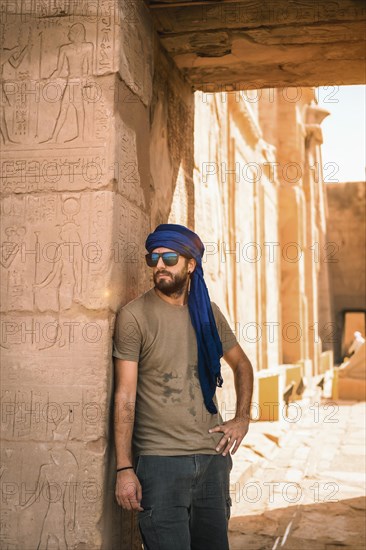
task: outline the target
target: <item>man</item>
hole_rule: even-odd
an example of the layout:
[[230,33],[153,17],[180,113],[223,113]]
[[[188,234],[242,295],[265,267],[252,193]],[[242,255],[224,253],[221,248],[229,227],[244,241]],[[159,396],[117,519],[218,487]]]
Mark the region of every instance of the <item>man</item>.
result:
[[[182,225],[161,224],[148,236],[146,261],[152,269],[155,287],[121,309],[117,318],[114,347],[116,381],[115,392],[115,437],[117,464],[116,499],[123,509],[139,511],[139,526],[145,550],[225,550],[229,549],[227,530],[230,513],[229,474],[233,463],[230,454],[234,454],[248,431],[253,379],[252,367],[220,310],[210,299],[203,277],[202,262],[204,246],[197,234]],[[217,410],[215,388],[222,385],[220,362],[221,355],[233,370],[237,400],[235,418],[224,422]]]

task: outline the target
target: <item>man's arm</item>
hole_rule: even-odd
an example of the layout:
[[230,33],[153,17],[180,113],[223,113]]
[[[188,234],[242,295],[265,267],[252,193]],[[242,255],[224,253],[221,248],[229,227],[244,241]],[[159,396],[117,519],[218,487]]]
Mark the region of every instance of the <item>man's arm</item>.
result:
[[253,368],[248,358],[238,343],[224,354],[224,359],[229,365],[233,371],[237,402],[236,405],[236,413],[234,418],[208,431],[211,432],[223,432],[224,434],[216,449],[217,452],[221,452],[225,456],[231,449],[231,454],[235,453],[239,447],[249,428],[250,416],[250,408],[253,390]]
[[[138,373],[138,363],[134,361],[123,360],[115,358],[115,385],[114,408],[114,425],[115,441],[117,464],[117,469],[129,466],[133,466],[132,445],[132,438],[134,423],[136,394]],[[116,486],[115,492],[117,501],[119,505],[128,510],[142,510],[140,503],[142,497],[141,486],[137,477],[132,469],[128,469],[117,473]]]
[[250,409],[253,390],[253,368],[248,358],[239,344],[237,344],[227,352],[224,355],[224,359],[232,369],[234,373],[234,379],[237,401],[235,418],[239,420],[249,419],[250,415]]

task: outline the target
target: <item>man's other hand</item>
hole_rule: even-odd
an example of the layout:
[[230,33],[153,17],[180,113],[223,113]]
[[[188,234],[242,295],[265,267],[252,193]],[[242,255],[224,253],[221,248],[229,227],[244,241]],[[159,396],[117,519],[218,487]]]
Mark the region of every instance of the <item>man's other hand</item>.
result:
[[249,419],[245,418],[240,419],[235,417],[235,418],[216,426],[208,431],[210,432],[208,433],[223,432],[224,435],[217,446],[216,451],[223,454],[225,456],[231,449],[231,454],[234,454],[237,450],[248,431],[249,427]]

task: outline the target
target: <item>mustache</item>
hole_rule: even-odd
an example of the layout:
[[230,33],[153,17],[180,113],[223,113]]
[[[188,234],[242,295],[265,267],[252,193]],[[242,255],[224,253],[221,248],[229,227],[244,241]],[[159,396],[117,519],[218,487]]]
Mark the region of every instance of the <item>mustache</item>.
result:
[[172,275],[168,272],[164,271],[158,271],[160,272],[156,272],[155,276],[160,275],[160,274],[163,275],[171,276]]

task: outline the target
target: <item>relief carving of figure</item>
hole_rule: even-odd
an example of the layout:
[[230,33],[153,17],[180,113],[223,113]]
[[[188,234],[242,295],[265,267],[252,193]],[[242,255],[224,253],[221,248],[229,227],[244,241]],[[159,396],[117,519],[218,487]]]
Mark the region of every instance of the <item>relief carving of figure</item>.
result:
[[15,225],[13,226],[9,226],[5,228],[5,234],[7,239],[3,241],[0,248],[1,252],[0,257],[0,262],[2,266],[6,269],[10,267],[14,260],[17,255],[20,255],[21,247],[24,242],[24,237],[26,233],[26,228]]
[[20,510],[24,510],[43,499],[47,502],[47,509],[42,522],[40,536],[36,550],[47,550],[50,542],[57,544],[58,550],[68,550],[67,535],[72,533],[75,529],[76,495],[78,463],[75,456],[67,447],[67,443],[70,431],[67,417],[58,424],[53,433],[53,440],[49,445],[49,461],[41,465],[39,470],[36,490],[27,501],[19,506]]
[[2,60],[0,66],[1,93],[0,108],[0,135],[5,145],[12,143],[19,143],[10,137],[6,116],[6,107],[10,106],[10,103],[7,94],[6,84],[3,78],[4,74],[4,69],[7,63],[14,69],[18,69],[22,63],[27,53],[29,53],[32,47],[30,36],[30,33],[25,33],[21,27],[18,37],[18,42],[13,48],[1,47]]
[[42,281],[33,285],[34,290],[45,288],[55,281],[57,285],[58,304],[59,310],[65,310],[71,307],[73,300],[77,300],[81,298],[82,282],[82,245],[77,226],[74,222],[67,222],[60,227],[59,237],[60,243],[56,249],[51,270]]
[[85,135],[85,93],[84,89],[88,86],[86,78],[92,73],[93,56],[94,48],[93,43],[86,41],[86,31],[84,25],[80,23],[75,23],[70,27],[68,35],[70,42],[59,47],[57,67],[49,77],[61,78],[65,69],[67,72],[67,82],[62,93],[60,110],[56,120],[55,125],[50,138],[41,143],[57,143],[61,131],[66,121],[70,107],[73,106],[76,117],[76,135],[72,138],[64,141],[72,141],[78,138],[84,139]]

